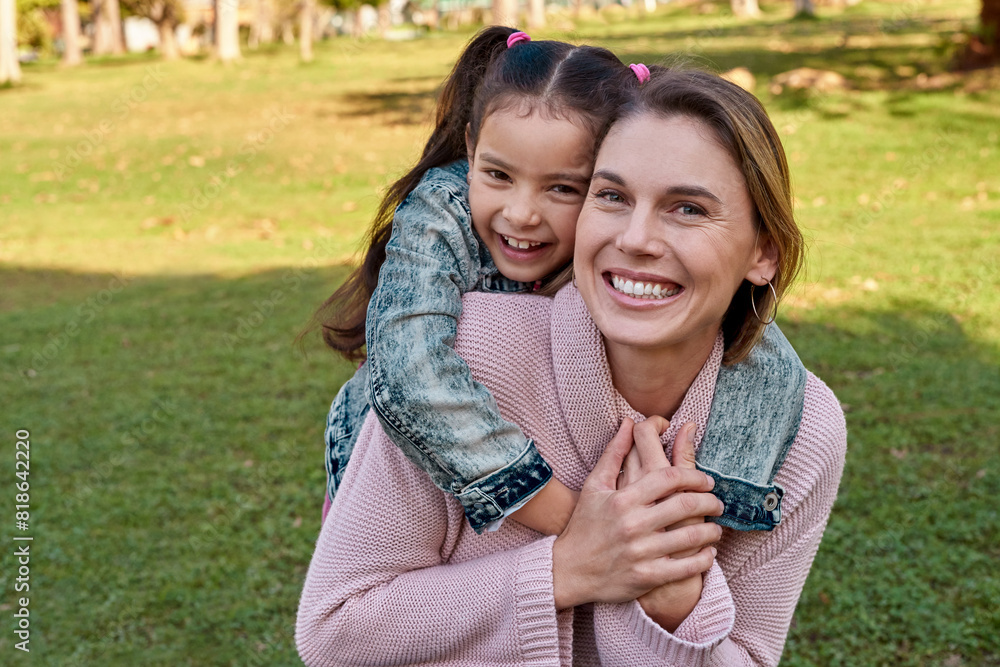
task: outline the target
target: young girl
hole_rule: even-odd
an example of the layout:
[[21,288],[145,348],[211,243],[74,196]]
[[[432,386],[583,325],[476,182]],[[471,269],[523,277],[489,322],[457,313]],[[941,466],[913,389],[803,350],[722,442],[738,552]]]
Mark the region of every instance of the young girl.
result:
[[479,33],[466,48],[446,83],[437,112],[436,126],[417,165],[391,187],[376,215],[363,264],[323,306],[332,316],[323,323],[325,342],[351,360],[363,358],[362,346],[367,342],[367,361],[340,391],[331,408],[327,429],[328,510],[370,404],[391,440],[443,490],[460,500],[472,528],[480,532],[517,509],[516,520],[544,533],[557,534],[571,513],[576,495],[552,477],[551,469],[519,427],[502,419],[491,396],[452,349],[464,292],[516,292],[552,290],[565,283],[573,251],[576,221],[589,185],[596,139],[630,87],[639,85],[643,67],[628,68],[607,49],[548,41],[533,42],[525,33],[495,26]]

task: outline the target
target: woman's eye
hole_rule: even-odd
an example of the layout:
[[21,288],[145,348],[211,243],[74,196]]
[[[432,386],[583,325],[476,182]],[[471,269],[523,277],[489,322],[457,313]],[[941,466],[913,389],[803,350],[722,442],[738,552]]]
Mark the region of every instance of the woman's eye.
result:
[[704,215],[704,210],[696,205],[690,204],[682,204],[677,208],[683,215],[688,216],[699,216]]
[[611,203],[624,203],[625,199],[622,194],[614,190],[602,190],[596,193],[595,197]]

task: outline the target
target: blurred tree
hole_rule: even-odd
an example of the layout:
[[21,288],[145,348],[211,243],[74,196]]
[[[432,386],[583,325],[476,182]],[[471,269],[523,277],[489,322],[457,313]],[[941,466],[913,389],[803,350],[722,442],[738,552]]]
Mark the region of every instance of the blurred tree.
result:
[[240,0],[215,0],[215,36],[216,56],[225,64],[241,58],[239,39],[238,6]]
[[274,28],[276,20],[276,12],[274,0],[257,0],[254,20],[251,26],[248,41],[248,46],[253,49],[257,48],[262,44],[268,44],[273,42],[275,33]]
[[0,0],[0,84],[13,83],[19,82],[21,78],[18,55],[17,40],[17,13],[15,0]]
[[731,8],[734,14],[739,17],[750,18],[760,16],[760,12],[758,0],[731,0]]
[[977,41],[984,47],[985,62],[1000,63],[1000,0],[983,0],[980,17],[980,34]]
[[795,17],[815,17],[815,8],[812,0],[794,0]]
[[493,14],[492,23],[496,25],[501,25],[516,26],[518,21],[518,0],[493,0],[492,10]]
[[82,62],[82,55],[80,43],[80,20],[77,0],[61,0],[61,6],[63,29],[63,42],[64,46],[62,59],[62,63],[67,66],[76,66]]
[[528,7],[528,26],[532,29],[541,28],[546,25],[545,0],[529,0]]
[[315,0],[302,0],[300,10],[300,29],[299,33],[300,53],[300,59],[304,62],[311,62],[313,59],[313,40],[315,9]]
[[125,54],[125,49],[119,3],[118,0],[92,0],[94,23],[94,44],[93,49],[94,53],[99,55],[110,54]]
[[136,16],[147,18],[155,24],[159,32],[161,54],[165,59],[174,60],[180,58],[180,53],[176,39],[176,29],[184,21],[184,10],[181,0],[121,0],[123,5]]

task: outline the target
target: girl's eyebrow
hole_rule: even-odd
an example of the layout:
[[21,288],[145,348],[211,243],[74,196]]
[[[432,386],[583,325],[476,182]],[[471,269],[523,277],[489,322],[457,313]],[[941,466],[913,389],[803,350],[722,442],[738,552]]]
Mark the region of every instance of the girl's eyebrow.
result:
[[[566,172],[556,172],[558,173],[548,174],[543,177],[547,180],[569,181],[587,185],[590,181],[590,176],[578,173]],[[492,153],[484,152],[480,156],[483,161],[506,172],[517,173],[518,169]]]
[[[719,197],[704,187],[695,185],[682,185],[678,186],[671,186],[664,191],[664,195],[675,196],[700,197],[709,199],[719,204],[723,203]],[[620,186],[626,186],[625,182],[623,178],[614,172],[604,169],[594,171],[593,180],[601,179],[609,181]]]

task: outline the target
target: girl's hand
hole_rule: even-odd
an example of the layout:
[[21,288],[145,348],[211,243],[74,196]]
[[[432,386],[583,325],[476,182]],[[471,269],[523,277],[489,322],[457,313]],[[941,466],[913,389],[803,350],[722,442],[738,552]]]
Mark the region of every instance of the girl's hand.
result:
[[[660,423],[655,421],[636,427],[638,455],[650,462],[650,468],[620,491],[616,489],[617,479],[633,440],[633,421],[625,420],[586,481],[575,510],[566,528],[553,544],[553,578],[556,608],[562,609],[590,602],[621,602],[633,600],[659,586],[697,576],[711,567],[715,555],[707,545],[718,540],[720,529],[717,525],[703,522],[667,531],[663,529],[684,520],[720,513],[721,502],[709,493],[715,482],[709,476],[687,467],[671,466],[666,461],[656,428]],[[657,441],[660,457],[667,465],[657,465],[649,434]],[[697,552],[682,559],[667,556],[692,549]]]
[[[638,598],[639,603],[650,618],[672,633],[695,607],[700,599],[703,579],[700,573],[686,579],[665,584],[654,589]],[[680,430],[674,444],[673,453],[673,467],[695,470],[694,437],[697,427],[694,423],[688,423]],[[690,518],[668,527],[668,531],[706,521],[704,516]],[[681,558],[697,553],[697,549],[671,554],[672,558]],[[633,467],[623,478],[634,474],[634,466],[639,465],[638,456],[635,460],[625,462]],[[713,515],[721,514],[722,509],[720,500],[718,512]]]

